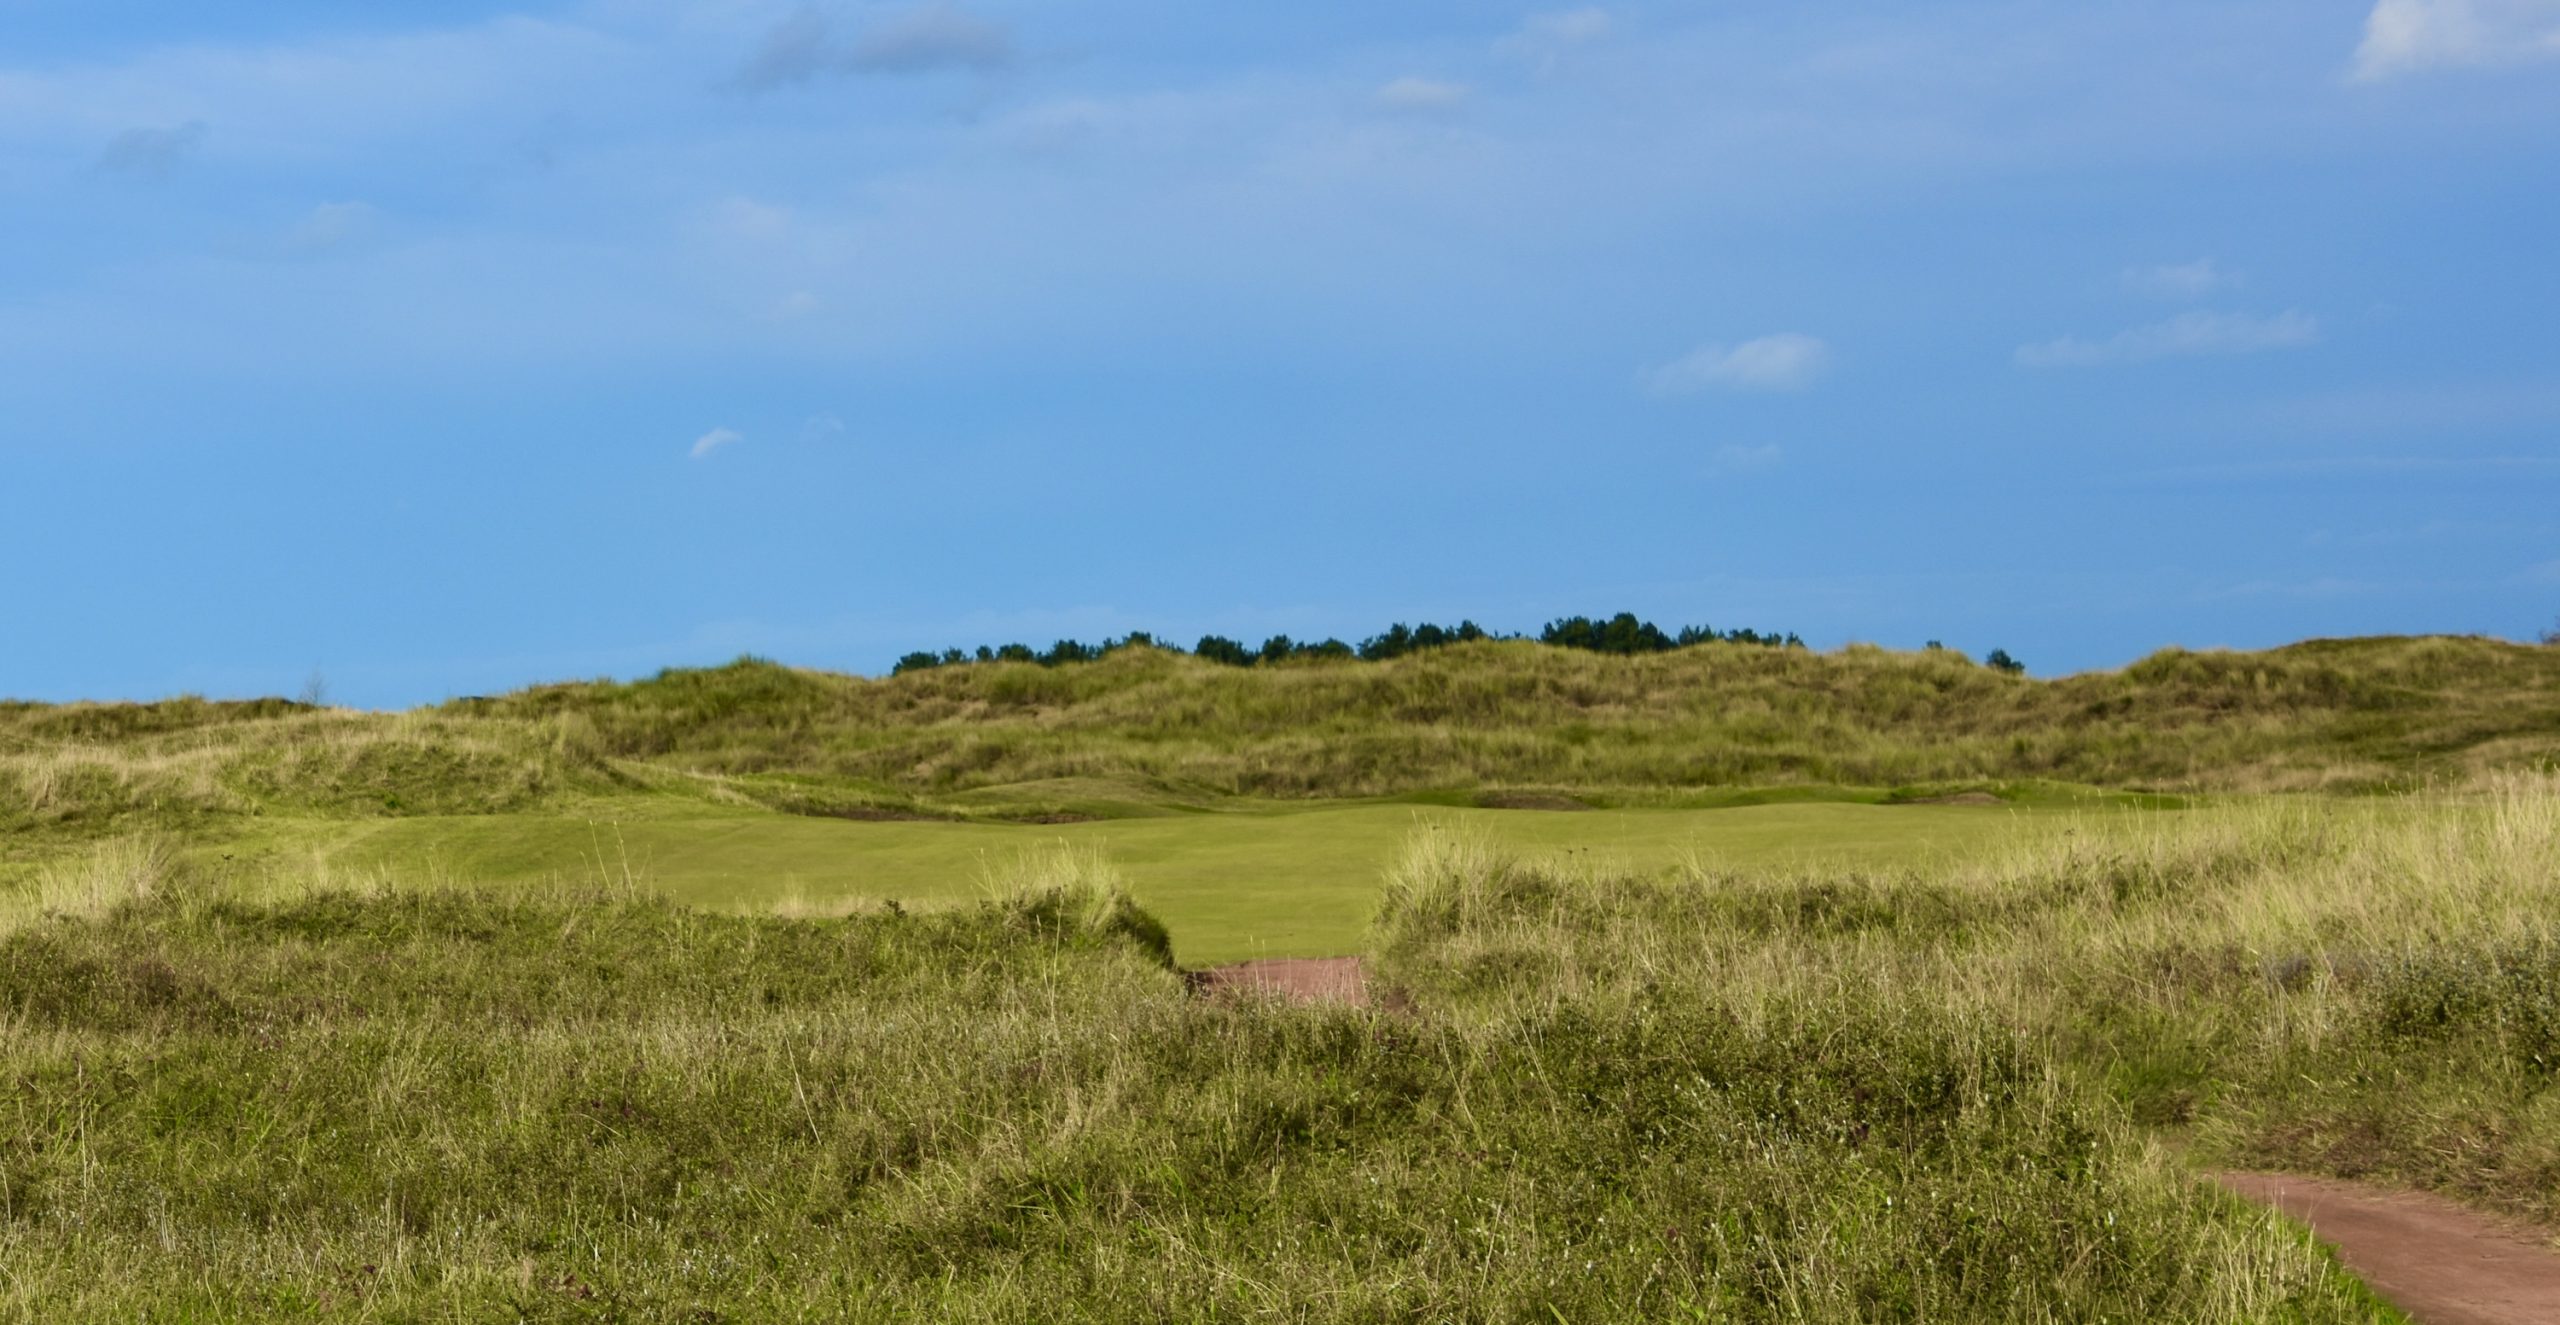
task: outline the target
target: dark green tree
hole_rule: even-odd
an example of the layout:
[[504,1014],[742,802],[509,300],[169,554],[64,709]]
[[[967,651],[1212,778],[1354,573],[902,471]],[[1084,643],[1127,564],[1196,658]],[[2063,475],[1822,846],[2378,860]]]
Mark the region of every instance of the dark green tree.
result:
[[1251,666],[1255,660],[1255,654],[1239,642],[1219,635],[1207,635],[1202,637],[1193,650],[1196,656],[1212,662],[1230,666]]

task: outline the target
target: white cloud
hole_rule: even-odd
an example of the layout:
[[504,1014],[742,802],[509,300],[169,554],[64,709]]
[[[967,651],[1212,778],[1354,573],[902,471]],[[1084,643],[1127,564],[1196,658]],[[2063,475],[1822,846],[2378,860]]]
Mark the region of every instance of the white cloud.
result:
[[2136,362],[2178,357],[2239,355],[2307,346],[2321,338],[2318,319],[2295,310],[2262,318],[2247,314],[2198,311],[2125,331],[2098,342],[2071,336],[2017,348],[2015,362],[2026,367],[2067,367]]
[[195,155],[200,149],[208,131],[202,121],[191,121],[171,128],[135,128],[124,131],[111,140],[100,156],[100,165],[103,169],[157,177],[166,176]]
[[1390,110],[1412,112],[1428,112],[1452,110],[1462,106],[1470,97],[1470,90],[1466,85],[1414,76],[1397,78],[1379,88],[1372,98],[1379,107]]
[[2241,283],[2238,275],[2221,269],[2212,258],[2203,258],[2192,262],[2131,269],[2124,272],[2122,278],[2126,286],[2141,293],[2172,299],[2197,299]]
[[1771,391],[1804,390],[1826,372],[1832,356],[1828,344],[1816,337],[1791,332],[1775,334],[1728,347],[1720,344],[1705,345],[1676,360],[1652,368],[1644,375],[1649,389],[1659,395],[1688,395],[1712,388]]
[[720,450],[745,441],[741,433],[727,427],[716,427],[697,439],[691,447],[690,453],[691,459],[702,460]]
[[314,254],[335,248],[358,236],[371,226],[377,214],[374,208],[362,202],[323,203],[316,207],[288,232],[284,243],[288,251],[299,254]]
[[2366,20],[2364,35],[2356,53],[2353,73],[2358,79],[2372,81],[2433,69],[2513,63],[2560,56],[2560,0],[2378,0]]

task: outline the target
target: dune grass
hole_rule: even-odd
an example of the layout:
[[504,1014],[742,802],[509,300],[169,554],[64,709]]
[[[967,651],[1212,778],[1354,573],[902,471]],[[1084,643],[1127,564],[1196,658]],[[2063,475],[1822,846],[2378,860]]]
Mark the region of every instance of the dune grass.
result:
[[[1755,933],[1788,955],[1820,947],[1785,890],[1687,903],[1674,885],[1576,876],[1444,841],[1404,869],[1378,936],[1392,972],[1423,996],[1411,1014],[1207,1001],[1186,994],[1155,931],[1091,852],[999,862],[971,908],[813,918],[710,915],[629,890],[344,890],[251,904],[217,878],[155,871],[0,937],[0,1040],[15,1121],[0,1149],[0,1314],[50,1320],[1626,1320],[2100,1320],[2361,1321],[2390,1319],[2294,1229],[2192,1182],[2114,1098],[2076,1077],[2046,1023],[2014,1024],[1972,986],[1789,975],[1748,958]],[[1620,921],[1660,910],[1701,921],[1618,972],[1580,964]]]
[[[877,683],[755,663],[374,716],[283,703],[0,707],[0,1045],[13,1127],[0,1131],[0,1317],[72,1320],[2329,1320],[2391,1320],[2295,1229],[2193,1181],[2196,1165],[2262,1165],[2412,1184],[2560,1226],[2560,786],[2551,779],[2560,653],[2465,639],[2322,642],[2259,655],[2163,654],[2118,674],[2032,682],[1932,656],[1704,648],[1629,660],[1487,643],[1368,665],[1231,670],[1132,649],[1085,668],[955,667]],[[1407,1012],[1293,1008],[1191,996],[1173,963],[1359,947]],[[2192,804],[2086,788],[2207,794]],[[1912,804],[1962,789],[1995,805]]]
[[1917,788],[2045,782],[2164,791],[2396,790],[2551,764],[2560,752],[2560,651],[2473,638],[2323,640],[2255,654],[2166,651],[2120,671],[2037,681],[1976,666],[1949,652],[1811,651],[1718,644],[1628,658],[1504,641],[1451,646],[1380,663],[1308,663],[1246,670],[1136,647],[1081,665],[971,664],[873,681],[748,661],[634,682],[552,686],[398,715],[317,710],[281,701],[0,707],[0,845],[283,816],[353,818],[536,812],[574,814],[605,801],[630,818],[649,807],[758,809],[804,815],[1033,820],[1195,811],[1239,800],[1568,794],[1597,805],[1702,804],[1741,788],[1791,787],[1867,800]]
[[1380,927],[1381,974],[1430,1006],[1497,1024],[1570,1006],[1610,1023],[1697,988],[1745,1025],[1790,1021],[1835,1005],[1938,1011],[2003,1027],[2137,1120],[2189,1145],[2203,1162],[2283,1168],[2437,1189],[2560,1227],[2560,781],[2525,777],[2482,795],[2387,807],[2282,800],[2172,816],[2091,821],[2077,831],[1936,870],[1741,872],[1707,862],[1671,879],[1635,879],[1522,860],[1469,836],[1426,835],[1387,884]]
[[[968,665],[875,681],[748,661],[635,682],[552,686],[397,715],[327,710],[281,701],[0,707],[0,891],[34,886],[36,873],[105,841],[159,834],[199,854],[321,858],[328,867],[517,880],[586,874],[600,828],[617,828],[674,895],[713,906],[953,896],[978,851],[1019,846],[1010,826],[1105,839],[1186,947],[1186,959],[1348,950],[1379,868],[1413,813],[1461,814],[1478,805],[1598,807],[1613,816],[1513,814],[1504,831],[1525,847],[1585,847],[1652,869],[1679,838],[1746,841],[1754,822],[1843,853],[1928,839],[1919,819],[1879,820],[1827,809],[1969,791],[2019,805],[2164,802],[2155,793],[2378,790],[2463,783],[2560,759],[2560,651],[2474,639],[2325,640],[2257,654],[2164,652],[2122,671],[2039,681],[1976,666],[1953,654],[1855,648],[1829,654],[1717,644],[1630,658],[1501,641],[1446,647],[1383,662],[1236,669],[1137,647],[1074,666]],[[1756,806],[1725,821],[1639,813]]]

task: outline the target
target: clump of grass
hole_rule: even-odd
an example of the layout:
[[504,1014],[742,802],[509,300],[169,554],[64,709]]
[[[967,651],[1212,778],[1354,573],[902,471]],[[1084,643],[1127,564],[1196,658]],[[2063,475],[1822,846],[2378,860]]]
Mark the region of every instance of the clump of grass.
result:
[[14,928],[51,916],[101,916],[126,904],[146,901],[179,886],[185,875],[178,846],[165,836],[148,835],[107,840],[40,866],[16,888],[0,894],[0,928]]
[[1125,878],[1100,844],[1059,841],[984,863],[981,884],[993,911],[1007,924],[1050,938],[1119,939],[1129,941],[1170,969],[1174,965],[1170,934],[1162,923],[1135,903]]

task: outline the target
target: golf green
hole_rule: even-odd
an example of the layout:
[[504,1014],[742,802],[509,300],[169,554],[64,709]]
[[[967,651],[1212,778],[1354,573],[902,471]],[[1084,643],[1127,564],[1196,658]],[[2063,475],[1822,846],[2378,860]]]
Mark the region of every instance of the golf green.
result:
[[1528,853],[1586,853],[1594,860],[1655,872],[1694,859],[1740,866],[1916,864],[2055,830],[2097,811],[1973,806],[1810,803],[1711,809],[1646,809],[1552,812],[1332,803],[1040,826],[930,822],[864,822],[745,813],[587,820],[542,816],[437,817],[293,825],[284,836],[301,839],[330,874],[436,875],[487,884],[629,876],[688,903],[721,908],[826,907],[882,898],[929,905],[976,898],[987,865],[1050,842],[1098,844],[1125,873],[1137,898],[1171,928],[1180,961],[1200,965],[1265,956],[1333,956],[1359,950],[1383,874],[1410,835],[1425,825],[1459,826]]

